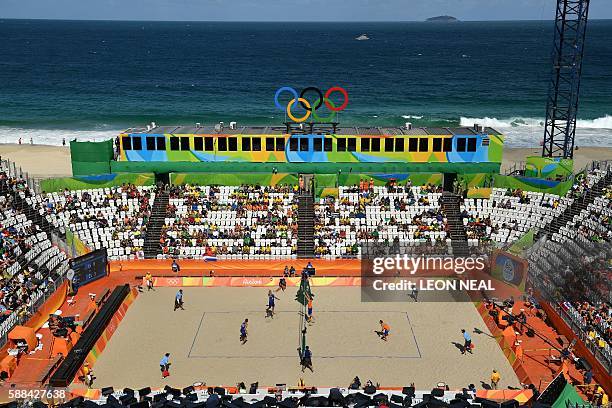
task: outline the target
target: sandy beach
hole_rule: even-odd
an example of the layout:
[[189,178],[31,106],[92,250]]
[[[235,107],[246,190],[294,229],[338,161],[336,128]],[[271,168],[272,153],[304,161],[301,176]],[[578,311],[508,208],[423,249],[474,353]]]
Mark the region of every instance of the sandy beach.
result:
[[18,168],[20,167],[31,176],[37,178],[51,178],[71,176],[72,174],[70,150],[69,147],[41,145],[0,144],[0,157],[3,159],[10,159]]
[[[34,145],[0,144],[0,158],[10,160],[34,177],[44,178],[72,176],[70,151],[68,147],[44,145]],[[594,160],[612,160],[612,147],[582,147],[574,153],[575,169],[581,169]],[[532,148],[505,148],[502,171],[509,169],[515,164],[519,165],[528,156],[541,155],[541,148],[536,147]]]

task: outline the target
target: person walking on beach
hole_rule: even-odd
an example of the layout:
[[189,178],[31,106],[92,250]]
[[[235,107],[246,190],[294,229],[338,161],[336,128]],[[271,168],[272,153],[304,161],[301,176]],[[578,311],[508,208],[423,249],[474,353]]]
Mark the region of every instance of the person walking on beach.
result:
[[491,376],[491,385],[492,389],[496,390],[498,388],[498,384],[501,378],[500,374],[495,370],[493,370]]
[[162,375],[162,378],[165,378],[169,376],[169,371],[170,363],[169,361],[170,353],[165,353],[161,360],[160,361],[160,367]]
[[246,318],[242,323],[240,329],[240,340],[243,346],[248,340],[247,341],[248,331],[248,318]]
[[463,334],[464,340],[464,345],[462,350],[462,354],[464,354],[468,352],[473,355],[472,350],[472,343],[470,334],[464,329],[462,329],[461,332]]
[[175,297],[175,301],[174,310],[175,312],[179,307],[181,310],[185,310],[183,306],[184,302],[183,301],[183,290],[181,289],[180,288]]

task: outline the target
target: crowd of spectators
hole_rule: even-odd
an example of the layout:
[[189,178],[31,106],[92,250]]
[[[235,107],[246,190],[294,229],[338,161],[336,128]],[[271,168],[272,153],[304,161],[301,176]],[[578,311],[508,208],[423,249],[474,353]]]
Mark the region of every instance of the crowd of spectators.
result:
[[297,204],[294,200],[294,187],[289,185],[270,186],[244,185],[238,187],[192,186],[173,186],[170,190],[170,200],[166,212],[166,219],[161,235],[160,242],[164,256],[238,256],[243,257],[277,255],[291,256],[297,253]]
[[587,341],[601,349],[612,346],[612,308],[610,303],[600,302],[596,304],[586,301],[572,303],[572,305],[579,315],[582,323],[586,330],[587,334]]
[[[579,211],[545,242],[530,254],[530,280],[539,287],[547,300],[560,305],[568,320],[580,336],[594,352],[608,364],[612,363],[612,312],[610,295],[612,291],[612,264],[610,263],[612,230],[610,219],[612,212],[612,201],[606,196],[611,187],[607,185],[602,196],[597,197],[587,206],[578,206]],[[595,171],[582,176],[575,184],[572,195],[577,199],[589,189],[593,187],[604,175],[601,171]]]
[[315,255],[319,257],[350,257],[360,255],[359,244],[370,242],[381,242],[387,245],[404,245],[408,243],[415,245],[427,242],[429,247],[441,246],[446,248],[446,219],[440,207],[439,200],[441,196],[441,187],[429,184],[419,187],[412,186],[410,182],[402,186],[392,183],[385,186],[378,186],[362,181],[359,186],[339,187],[339,198],[330,197],[322,198],[315,206]]
[[141,187],[130,184],[125,184],[119,187],[74,191],[66,190],[62,192],[33,197],[30,201],[51,224],[61,229],[68,227],[91,249],[108,248],[110,257],[115,258],[132,254],[143,258],[143,250],[146,228],[151,212],[155,196],[152,187]]
[[[54,277],[66,271],[67,267],[66,256],[51,244],[46,233],[42,231],[38,225],[29,220],[23,212],[16,207],[14,193],[21,193],[30,195],[27,183],[22,179],[10,177],[4,172],[0,172],[0,264],[1,268],[0,281],[0,328],[2,334],[18,321],[26,318],[35,312],[34,307],[36,301],[42,297],[44,293],[54,289],[53,283]],[[3,323],[7,321],[12,324],[6,327]]]

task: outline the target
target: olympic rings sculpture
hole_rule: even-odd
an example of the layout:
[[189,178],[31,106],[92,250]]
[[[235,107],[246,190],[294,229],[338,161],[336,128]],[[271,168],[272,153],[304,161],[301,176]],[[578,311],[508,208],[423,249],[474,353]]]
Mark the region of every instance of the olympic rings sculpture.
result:
[[[285,110],[287,115],[293,122],[300,123],[305,121],[312,115],[313,119],[319,122],[332,122],[336,117],[337,113],[345,109],[348,105],[349,99],[347,91],[344,88],[337,86],[330,87],[324,94],[319,88],[310,86],[305,88],[298,94],[296,90],[291,87],[285,86],[280,88],[275,92],[274,102],[276,107],[281,110]],[[293,97],[289,102],[285,108],[279,103],[279,95],[284,92],[290,93]],[[329,97],[335,92],[340,93],[343,97],[343,102],[340,106],[336,106]],[[292,108],[296,108],[298,104],[307,111],[302,117],[296,117],[292,112]],[[317,114],[317,110],[324,105],[329,109],[330,113],[328,116],[322,117]],[[318,98],[313,104],[304,96],[309,92],[313,92],[317,94]]]

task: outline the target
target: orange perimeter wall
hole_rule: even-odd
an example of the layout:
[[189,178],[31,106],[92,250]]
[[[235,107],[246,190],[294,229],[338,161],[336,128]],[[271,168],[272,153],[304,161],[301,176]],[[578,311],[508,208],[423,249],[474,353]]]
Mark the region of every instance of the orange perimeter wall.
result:
[[[253,276],[266,277],[282,276],[285,266],[293,266],[299,274],[310,261],[316,271],[316,276],[360,277],[362,262],[357,259],[324,260],[320,259],[276,260],[226,260],[210,261],[190,259],[182,259],[177,261],[180,267],[180,273],[173,273],[171,269],[172,260],[138,260],[110,261],[110,272],[134,272],[144,274],[149,271],[155,276],[209,276],[209,272],[214,270],[214,276],[248,277]],[[417,273],[426,273],[436,276],[453,276],[455,272],[451,269],[433,269],[421,268]],[[466,272],[478,273],[477,269],[470,270],[466,268]]]
[[[216,276],[281,276],[285,266],[293,266],[298,273],[310,262],[315,266],[317,275],[338,276],[361,276],[361,265],[358,259],[342,260],[309,260],[305,259],[293,260],[227,260],[209,261],[190,259],[182,259],[177,261],[181,269],[179,275],[185,275],[208,276],[210,271],[214,270]],[[140,260],[110,261],[110,267],[111,273],[118,271],[130,271],[146,273],[148,271],[155,275],[164,274],[175,275],[171,269],[172,260],[155,260]]]
[[[582,340],[578,338],[562,317],[545,301],[541,301],[540,303],[548,318],[559,333],[563,335],[571,342],[575,339],[577,340],[576,344],[574,348],[578,355],[583,357],[591,364],[593,373],[595,378],[600,379],[600,383],[608,395],[612,394],[612,383],[606,369],[604,367],[595,357],[586,346]],[[601,379],[606,379],[609,381],[601,381]]]

